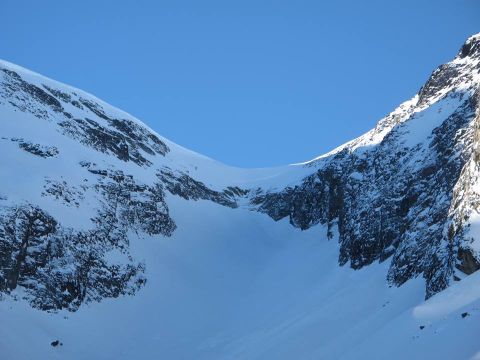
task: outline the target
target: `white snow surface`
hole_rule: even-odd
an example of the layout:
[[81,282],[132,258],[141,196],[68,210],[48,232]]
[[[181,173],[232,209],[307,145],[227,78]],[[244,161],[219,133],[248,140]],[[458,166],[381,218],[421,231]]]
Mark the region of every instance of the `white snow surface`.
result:
[[[133,243],[133,254],[146,260],[148,283],[136,296],[106,300],[84,306],[77,312],[48,313],[33,309],[23,302],[7,297],[0,304],[0,345],[3,359],[316,359],[471,359],[480,351],[477,335],[480,328],[480,274],[474,274],[424,303],[424,282],[420,279],[411,281],[399,288],[386,286],[385,277],[387,263],[373,265],[359,271],[337,265],[338,247],[336,239],[327,240],[325,228],[318,226],[303,232],[290,226],[286,221],[275,223],[265,215],[241,209],[227,209],[212,203],[203,201],[193,204],[174,197],[169,199],[178,228],[172,238],[145,238]],[[57,339],[64,345],[54,348],[49,343]],[[468,312],[469,316],[462,318],[462,312]]]

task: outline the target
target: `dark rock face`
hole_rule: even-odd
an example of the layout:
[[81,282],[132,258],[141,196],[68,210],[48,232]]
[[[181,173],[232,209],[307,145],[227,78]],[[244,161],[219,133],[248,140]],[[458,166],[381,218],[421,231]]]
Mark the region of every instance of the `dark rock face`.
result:
[[[352,268],[358,269],[373,262],[392,258],[387,278],[392,284],[400,285],[412,278],[423,275],[427,282],[426,297],[430,296],[448,286],[456,268],[468,274],[479,269],[480,259],[466,248],[470,240],[463,227],[473,209],[480,207],[480,200],[473,191],[466,196],[462,190],[475,182],[476,175],[464,171],[477,156],[475,150],[478,146],[478,119],[474,121],[478,113],[480,94],[477,83],[467,86],[479,64],[458,62],[440,66],[421,89],[416,103],[401,114],[390,114],[373,129],[373,136],[388,127],[389,131],[377,145],[363,148],[355,143],[334,154],[309,165],[319,169],[298,184],[276,192],[265,192],[260,189],[251,199],[252,204],[276,220],[289,217],[291,225],[305,229],[320,223],[328,226],[330,237],[336,224],[340,245],[339,264],[349,263]],[[424,143],[404,145],[410,134],[409,124],[429,115],[415,114],[438,103],[456,109],[436,126]],[[461,54],[477,54],[477,42],[461,50]],[[473,201],[465,208],[466,198]]]
[[[99,301],[103,298],[135,293],[147,281],[144,275],[145,265],[134,260],[129,253],[129,240],[127,233],[130,229],[152,235],[170,236],[176,227],[174,221],[170,218],[162,186],[158,184],[148,186],[135,182],[132,176],[126,175],[122,171],[99,170],[91,166],[87,169],[98,176],[97,183],[75,189],[63,181],[46,180],[44,196],[51,196],[61,201],[78,207],[82,201],[85,192],[92,190],[103,198],[102,205],[93,216],[91,229],[81,231],[63,226],[45,211],[31,204],[0,208],[0,292],[11,292],[21,286],[25,291],[27,300],[35,307],[45,310],[54,310],[65,308],[74,311],[84,302]],[[118,263],[109,260],[113,252],[124,259]]]
[[1,137],[0,139],[15,142],[18,144],[19,148],[34,155],[45,158],[54,157],[58,155],[59,151],[57,147],[47,145],[43,145],[29,141],[25,141],[24,139],[18,138],[11,138]]
[[[84,144],[104,153],[111,154],[124,161],[131,161],[140,166],[150,166],[151,162],[144,156],[148,155],[153,156],[157,154],[163,156],[169,151],[168,146],[149,130],[131,120],[125,119],[119,119],[109,116],[101,104],[81,97],[73,92],[69,94],[60,90],[56,90],[46,85],[38,86],[25,80],[17,72],[7,69],[1,69],[3,78],[0,84],[0,104],[6,101],[21,111],[30,113],[39,118],[49,121],[56,121],[60,125],[59,129],[62,133],[80,141]],[[70,112],[64,111],[68,105],[83,110],[82,115],[88,110],[93,118],[75,118]],[[57,115],[55,119],[51,119],[50,110]],[[32,146],[26,146],[26,150],[30,149],[36,151]]]
[[453,64],[443,64],[434,71],[425,85],[420,89],[419,94],[419,100],[418,105],[422,105],[426,104],[431,97],[432,97],[442,89],[452,85],[460,73],[459,65]]
[[63,308],[76,311],[83,301],[98,301],[106,297],[117,297],[123,294],[134,294],[145,282],[144,273],[144,264],[131,261],[127,264],[111,264],[106,261],[105,254],[115,248],[128,255],[124,239],[121,239],[122,230],[108,219],[97,222],[97,227],[91,231],[83,232],[65,228],[44,211],[29,204],[13,208],[2,208],[0,219],[0,255],[0,292],[10,292],[21,286],[24,290],[26,298],[33,306],[43,310],[55,310]]
[[457,263],[456,267],[464,273],[469,275],[480,269],[480,261],[476,258],[471,249],[465,249],[460,247],[458,250],[458,258],[459,262]]
[[87,190],[88,186],[84,185],[80,188],[77,188],[68,184],[65,180],[54,180],[47,178],[45,180],[44,190],[41,195],[45,197],[49,196],[53,197],[64,205],[67,206],[72,206],[79,207],[81,202],[84,198],[84,194]]
[[[388,277],[392,283],[399,285],[411,278],[423,274],[427,281],[427,297],[443,289],[448,285],[453,270],[452,265],[455,257],[453,240],[446,237],[447,225],[452,220],[449,211],[452,200],[452,190],[459,178],[462,170],[471,154],[467,147],[472,141],[472,132],[463,129],[474,119],[476,104],[471,98],[466,98],[456,111],[434,131],[428,147],[408,149],[397,143],[397,129],[392,130],[374,150],[362,153],[343,151],[330,158],[316,173],[304,179],[302,183],[293,188],[289,187],[278,193],[268,193],[254,197],[252,202],[258,206],[258,210],[266,213],[276,220],[289,216],[292,225],[304,230],[319,223],[328,225],[330,234],[333,225],[337,225],[341,244],[339,262],[342,266],[349,261],[352,268],[358,269],[377,260],[382,261],[394,255]],[[451,93],[452,97],[462,96]]]
[[132,161],[141,166],[150,166],[151,162],[144,157],[139,151],[138,146],[133,142],[115,130],[111,130],[90,119],[75,119],[62,121],[59,125],[64,129],[65,133],[87,145],[101,152],[114,154],[117,158],[125,162]]
[[59,154],[59,150],[54,146],[46,146],[29,142],[22,141],[18,141],[18,146],[22,149],[34,155],[39,156],[45,158],[57,156]]
[[36,116],[40,118],[45,118],[49,116],[46,111],[41,109],[35,109],[30,105],[35,101],[52,110],[57,113],[63,112],[63,108],[60,102],[54,97],[41,88],[22,79],[20,75],[12,70],[2,69],[3,72],[6,79],[3,83],[2,93],[6,94],[2,97],[10,99],[9,103],[22,111],[26,111],[30,110]]
[[475,37],[473,37],[468,40],[467,41],[462,47],[459,52],[458,57],[462,58],[471,57],[480,57],[480,38],[478,35]]
[[165,168],[160,171],[157,176],[171,194],[179,196],[187,200],[209,200],[218,204],[232,208],[238,207],[236,198],[247,195],[249,191],[236,187],[229,187],[221,192],[210,189],[203,183],[192,178],[188,175],[184,173],[177,173],[177,174],[170,169]]
[[163,186],[157,183],[152,186],[137,183],[131,175],[126,175],[120,170],[106,171],[106,175],[101,175],[98,184],[95,185],[96,190],[103,195],[109,205],[104,211],[100,217],[93,220],[100,224],[110,218],[109,222],[119,223],[121,231],[121,237],[118,242],[123,243],[127,243],[126,230],[130,227],[136,229],[151,235],[157,235],[170,236],[176,228],[174,221],[170,217],[168,211],[168,206],[164,198]]

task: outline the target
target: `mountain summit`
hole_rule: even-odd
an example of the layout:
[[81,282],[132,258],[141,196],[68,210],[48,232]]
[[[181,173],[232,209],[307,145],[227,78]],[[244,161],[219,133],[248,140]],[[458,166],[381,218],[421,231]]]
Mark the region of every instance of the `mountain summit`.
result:
[[480,300],[478,270],[480,266],[480,157],[479,153],[480,105],[480,33],[469,38],[452,61],[437,68],[418,93],[378,122],[374,129],[329,153],[305,163],[269,169],[237,169],[222,164],[170,142],[132,116],[80,90],[52,80],[5,61],[0,61],[1,172],[0,187],[0,313],[4,323],[0,328],[0,346],[7,359],[56,358],[281,359],[429,358],[465,359],[480,355],[474,332],[479,330]]

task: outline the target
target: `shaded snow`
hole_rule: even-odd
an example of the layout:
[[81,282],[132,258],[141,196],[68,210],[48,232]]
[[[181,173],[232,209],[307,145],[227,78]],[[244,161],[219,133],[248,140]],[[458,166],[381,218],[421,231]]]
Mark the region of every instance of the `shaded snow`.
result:
[[[480,275],[474,275],[423,303],[423,280],[414,280],[399,288],[387,286],[384,278],[387,264],[375,264],[361,271],[337,266],[338,246],[335,240],[326,240],[326,229],[319,226],[303,232],[293,228],[285,221],[276,224],[264,215],[228,209],[203,201],[192,204],[187,201],[171,198],[173,213],[179,227],[172,239],[144,239],[133,244],[132,253],[147,260],[147,286],[134,297],[125,297],[83,307],[76,313],[63,312],[51,314],[31,309],[21,302],[16,303],[9,299],[0,303],[0,347],[5,359],[88,359],[93,358],[126,359],[138,358],[197,359],[406,359],[422,359],[434,354],[436,359],[468,359],[480,350],[480,344],[466,340],[462,349],[452,348],[452,339],[472,339],[472,333],[480,331]],[[64,344],[54,349],[49,343],[58,339]],[[471,316],[464,319],[458,313],[469,310]],[[29,342],[29,346],[18,346],[18,340]]]

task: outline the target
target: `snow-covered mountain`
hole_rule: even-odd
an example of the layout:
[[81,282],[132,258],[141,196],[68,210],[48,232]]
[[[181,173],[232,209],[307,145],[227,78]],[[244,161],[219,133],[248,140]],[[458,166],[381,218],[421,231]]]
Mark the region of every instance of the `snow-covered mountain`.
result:
[[480,327],[480,247],[480,182],[479,178],[480,80],[480,33],[468,39],[454,60],[437,68],[416,96],[379,121],[376,127],[364,135],[310,162],[271,169],[241,169],[229,167],[170,142],[130,115],[78,89],[57,82],[4,61],[0,61],[0,315],[0,350],[4,359],[372,359],[399,358],[480,359],[480,344],[475,336]]

